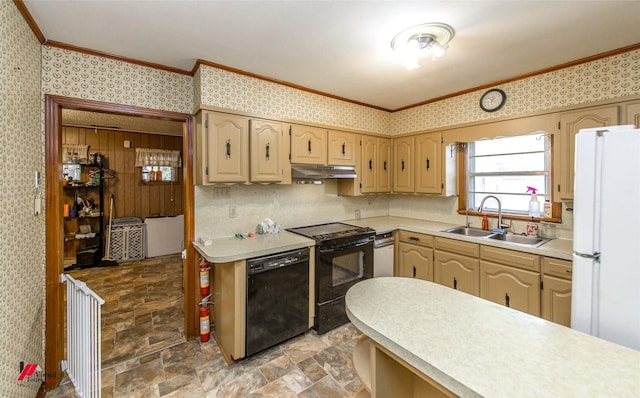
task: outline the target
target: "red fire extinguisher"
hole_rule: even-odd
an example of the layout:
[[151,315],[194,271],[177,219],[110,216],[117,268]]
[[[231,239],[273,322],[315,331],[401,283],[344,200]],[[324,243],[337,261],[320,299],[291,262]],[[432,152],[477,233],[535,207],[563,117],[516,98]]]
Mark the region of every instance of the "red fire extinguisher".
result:
[[212,295],[208,295],[201,300],[200,305],[199,313],[200,321],[200,334],[201,342],[208,342],[210,338],[210,328],[209,311],[208,304],[212,303],[208,301],[211,296]]
[[208,264],[203,257],[201,260],[199,267],[200,273],[200,289],[201,295],[208,295],[210,292],[210,287],[209,274],[210,268]]

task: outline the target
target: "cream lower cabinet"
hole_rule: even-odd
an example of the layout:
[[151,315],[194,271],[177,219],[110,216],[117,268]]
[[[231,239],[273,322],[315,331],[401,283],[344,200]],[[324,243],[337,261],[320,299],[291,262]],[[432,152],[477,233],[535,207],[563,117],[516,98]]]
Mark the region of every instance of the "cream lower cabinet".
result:
[[434,263],[434,282],[441,284],[448,287],[474,295],[479,297],[479,245],[474,243],[466,242],[438,237],[435,240]]
[[246,325],[246,261],[242,260],[234,262],[213,264],[213,295],[211,301],[215,302],[213,311],[215,324],[213,331],[224,353],[236,360],[245,357]]
[[572,262],[548,257],[542,257],[542,302],[541,304],[542,318],[565,326],[570,327],[571,315],[571,299],[572,283],[571,279],[572,271]]
[[397,247],[397,259],[395,276],[416,278],[431,281],[433,281],[433,238],[432,236],[404,231],[399,231],[399,241]]
[[496,303],[540,317],[540,260],[539,256],[527,253],[487,246],[480,246],[480,297],[487,299]]

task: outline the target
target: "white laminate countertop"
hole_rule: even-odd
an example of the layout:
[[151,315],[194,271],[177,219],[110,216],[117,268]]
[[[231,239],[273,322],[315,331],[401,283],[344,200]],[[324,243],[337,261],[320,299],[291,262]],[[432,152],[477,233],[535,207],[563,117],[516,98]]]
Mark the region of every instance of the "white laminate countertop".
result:
[[460,240],[513,250],[568,260],[572,260],[572,240],[562,239],[554,239],[538,247],[532,247],[513,244],[484,238],[465,236],[442,232],[447,229],[460,226],[459,224],[453,224],[429,221],[398,217],[385,216],[381,217],[377,217],[342,221],[345,223],[360,226],[367,226],[373,229],[378,233],[387,232],[400,229],[412,232],[421,233],[448,238]]
[[223,263],[230,262],[282,252],[314,246],[316,241],[291,232],[283,231],[279,233],[266,235],[256,235],[251,238],[240,239],[233,237],[225,237],[212,240],[212,244],[206,246],[198,242],[194,242],[194,246],[199,253],[209,262],[214,263]]
[[[352,225],[370,227],[378,233],[387,232],[399,229],[471,242],[568,260],[572,259],[572,240],[554,239],[537,248],[517,245],[484,238],[470,237],[448,233],[441,231],[460,225],[398,217],[385,216],[352,220],[340,221]],[[256,235],[252,238],[239,239],[234,237],[226,237],[213,239],[211,245],[206,246],[198,242],[194,242],[194,247],[208,262],[221,263],[235,261],[287,251],[315,245],[315,240],[286,231],[275,234],[267,235]]]
[[373,340],[459,396],[470,397],[640,397],[640,352],[541,319],[431,282],[409,278],[388,277],[365,280],[352,287],[346,295],[347,314],[354,325]]

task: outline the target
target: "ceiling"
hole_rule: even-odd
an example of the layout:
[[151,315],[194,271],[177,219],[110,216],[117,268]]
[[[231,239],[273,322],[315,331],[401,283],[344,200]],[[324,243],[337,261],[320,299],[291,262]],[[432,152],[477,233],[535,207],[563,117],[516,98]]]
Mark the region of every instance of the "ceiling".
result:
[[[116,1],[23,0],[46,39],[124,57],[191,71],[196,61],[200,59],[388,110],[393,110],[563,64],[572,61],[640,43],[640,1],[274,1],[169,1],[138,0]],[[446,22],[456,30],[445,57],[437,60],[425,59],[417,70],[406,70],[389,46],[393,37],[405,28],[428,22]]]
[[62,109],[62,124],[66,126],[71,126],[111,130],[116,130],[165,135],[182,136],[184,128],[182,122],[171,121],[158,119],[94,112],[66,109]]

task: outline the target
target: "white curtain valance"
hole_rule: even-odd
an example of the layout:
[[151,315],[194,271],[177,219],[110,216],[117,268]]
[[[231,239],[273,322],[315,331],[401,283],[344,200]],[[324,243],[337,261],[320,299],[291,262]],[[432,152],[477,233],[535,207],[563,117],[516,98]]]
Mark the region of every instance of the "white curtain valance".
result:
[[180,151],[174,150],[151,149],[145,148],[136,148],[136,156],[135,167],[153,166],[176,167],[181,167],[182,165]]

